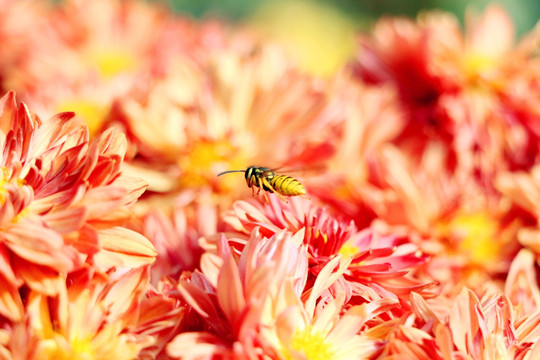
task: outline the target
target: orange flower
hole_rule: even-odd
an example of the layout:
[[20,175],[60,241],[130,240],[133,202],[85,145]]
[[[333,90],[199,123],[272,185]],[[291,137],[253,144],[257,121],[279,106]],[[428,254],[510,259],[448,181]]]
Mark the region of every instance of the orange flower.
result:
[[147,289],[144,299],[140,302],[139,315],[136,325],[134,326],[133,333],[143,338],[147,337],[151,337],[153,341],[151,345],[144,348],[138,355],[137,359],[158,359],[166,356],[166,345],[186,326],[190,326],[185,324],[184,318],[186,311],[186,307],[180,304],[175,296],[171,295],[176,287],[166,281],[161,281],[158,285],[156,289]]
[[284,292],[281,299],[283,308],[276,312],[277,317],[274,325],[266,332],[268,337],[274,342],[282,358],[291,359],[319,358],[332,359],[369,358],[379,351],[383,343],[361,331],[368,321],[396,306],[397,301],[390,299],[382,299],[350,307],[344,308],[344,294],[338,294],[335,298],[327,293],[328,289],[343,273],[347,266],[348,262],[336,257],[325,265],[321,270],[311,288],[300,297],[295,291],[291,283],[284,283]]
[[[362,48],[353,67],[356,74],[370,83],[392,82],[397,86],[404,101],[419,110],[424,109],[426,115],[434,115],[432,106],[437,104],[439,96],[469,87],[485,87],[491,90],[498,90],[506,69],[514,67],[515,61],[526,62],[524,54],[517,49],[513,49],[514,30],[510,18],[502,8],[496,5],[490,5],[481,16],[467,16],[465,33],[461,33],[459,23],[453,15],[437,12],[431,12],[420,15],[416,22],[403,18],[394,19],[390,18],[381,20],[376,24],[371,37],[364,36],[361,42]],[[514,58],[507,56],[511,53],[518,56]],[[394,51],[398,44],[401,51]],[[425,116],[421,120],[430,120]]]
[[[15,90],[31,107],[44,114],[54,114],[61,111],[74,111],[89,126],[90,134],[94,135],[100,130],[110,111],[114,101],[127,93],[143,79],[149,80],[165,73],[172,54],[189,53],[192,46],[190,33],[192,24],[174,17],[163,8],[143,1],[91,1],[69,0],[42,11],[39,20],[34,22],[25,35],[26,46],[17,53],[18,61],[9,68],[3,80],[5,88]],[[12,6],[7,9],[8,17],[18,16],[18,7]],[[17,44],[19,37],[6,38],[6,45]],[[27,19],[26,14],[20,18]]]
[[[454,159],[441,143],[432,143],[419,158],[411,157],[391,145],[384,146],[373,156],[367,184],[348,188],[349,197],[335,198],[331,204],[338,210],[344,209],[349,214],[355,215],[354,220],[366,222],[383,234],[399,234],[410,239],[423,252],[433,257],[426,266],[428,277],[442,283],[448,290],[461,281],[471,287],[477,286],[492,276],[501,276],[508,270],[511,260],[520,248],[515,238],[519,228],[534,221],[531,216],[511,205],[495,188],[494,178],[497,174],[484,177],[480,175],[471,176],[470,172],[453,172],[447,167]],[[319,190],[312,193],[320,194]]]
[[[402,338],[397,343],[390,340],[387,354],[393,359],[392,354],[404,354],[408,353],[425,354],[419,358],[453,359],[457,356],[469,359],[534,359],[540,350],[539,331],[538,324],[540,320],[538,309],[540,295],[536,281],[536,271],[534,267],[532,253],[523,249],[514,259],[505,286],[504,295],[490,284],[486,284],[486,290],[480,299],[471,290],[464,288],[456,298],[441,297],[427,301],[415,294],[411,297],[415,319],[411,318],[407,323],[414,324],[413,328],[404,329],[404,333],[414,333],[423,334],[421,342],[418,338]],[[430,343],[431,348],[424,347]]]
[[128,266],[139,266],[153,261],[155,250],[148,240],[134,232],[120,227],[130,215],[126,208],[140,196],[145,186],[141,180],[121,177],[120,168],[125,149],[125,139],[117,132],[109,131],[92,144],[88,143],[88,130],[71,119],[73,113],[63,113],[42,123],[37,116],[29,112],[24,104],[17,104],[13,93],[9,93],[0,100],[0,143],[2,147],[0,190],[0,251],[1,255],[2,299],[0,303],[0,313],[13,320],[20,320],[22,313],[22,304],[17,289],[23,284],[46,295],[54,295],[60,290],[65,274],[80,267],[84,261],[95,262],[103,271],[115,265]]
[[13,358],[50,359],[99,358],[134,359],[142,348],[152,343],[152,337],[136,335],[131,329],[137,316],[141,294],[144,290],[148,277],[145,267],[134,270],[115,274],[105,283],[93,281],[91,287],[81,289],[77,287],[66,288],[65,285],[59,289],[59,296],[52,298],[34,291],[29,291],[24,320],[14,325],[11,331],[9,342],[3,345]]
[[[135,167],[134,171],[143,171],[150,183],[149,190],[161,193],[172,193],[191,188],[207,188],[219,195],[230,194],[230,198],[249,194],[241,177],[228,176],[217,179],[216,175],[224,170],[245,169],[251,165],[308,169],[329,156],[332,148],[330,143],[335,114],[341,111],[338,105],[332,103],[323,82],[300,73],[284,56],[280,50],[272,46],[261,46],[246,35],[241,33],[230,38],[219,48],[203,49],[207,59],[199,64],[180,58],[168,77],[155,83],[151,89],[139,92],[121,101],[118,116],[136,147],[137,157],[129,164]],[[267,137],[272,133],[272,141]]]
[[464,289],[457,298],[449,313],[447,323],[435,325],[436,342],[440,348],[465,358],[479,359],[510,358],[522,358],[535,343],[529,341],[528,336],[533,334],[524,334],[514,322],[512,305],[507,298],[498,294],[485,294],[480,301],[471,290]]
[[535,263],[533,253],[523,248],[516,256],[513,261],[511,266],[505,283],[504,292],[514,306],[515,316],[516,320],[519,321],[533,314],[537,313],[540,308],[540,290],[537,281],[537,276],[534,265]]
[[540,166],[534,166],[530,172],[501,173],[496,182],[497,187],[506,197],[528,213],[534,219],[530,222],[526,223],[519,229],[518,236],[519,242],[524,246],[530,249],[536,256],[538,262],[540,258],[540,232],[539,228],[540,212],[540,208],[537,201],[540,195]]

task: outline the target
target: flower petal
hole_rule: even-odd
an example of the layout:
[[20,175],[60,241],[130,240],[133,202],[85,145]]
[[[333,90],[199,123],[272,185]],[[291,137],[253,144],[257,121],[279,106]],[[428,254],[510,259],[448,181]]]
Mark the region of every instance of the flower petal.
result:
[[96,263],[103,267],[119,266],[136,267],[153,263],[157,254],[157,252],[151,242],[144,236],[134,231],[120,227],[111,228],[99,231],[99,240],[103,249],[95,256]]

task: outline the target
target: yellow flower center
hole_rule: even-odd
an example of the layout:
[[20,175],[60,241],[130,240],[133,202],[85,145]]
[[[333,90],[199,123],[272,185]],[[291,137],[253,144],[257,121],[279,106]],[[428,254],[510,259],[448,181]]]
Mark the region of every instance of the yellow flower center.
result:
[[105,79],[110,79],[120,74],[134,70],[137,66],[137,61],[133,54],[121,49],[104,49],[100,51],[96,51],[90,58],[90,61],[95,65],[101,77]]
[[500,248],[497,237],[498,225],[496,221],[486,213],[482,213],[464,214],[460,214],[454,217],[445,227],[443,231],[449,237],[458,241],[456,250],[463,254],[467,254],[471,262],[478,265],[487,264],[497,260]]
[[483,77],[488,76],[494,72],[497,68],[499,61],[496,57],[490,55],[477,52],[469,52],[464,58],[463,68],[464,72],[469,80],[474,82]]
[[359,252],[359,248],[349,243],[344,243],[339,251],[339,254],[341,254],[345,257],[353,257]]
[[87,125],[91,136],[95,135],[100,129],[110,108],[89,100],[79,99],[73,99],[64,102],[58,107],[58,111],[61,112],[71,111],[76,113]]
[[12,170],[6,167],[0,167],[0,205],[4,204],[6,200],[5,194],[7,193],[7,186],[12,183],[16,183],[19,187],[24,185],[26,180],[17,178],[16,179],[12,179]]
[[7,192],[6,186],[8,185],[9,181],[9,169],[3,167],[1,168],[0,169],[0,205],[3,205],[5,202],[5,195]]
[[193,145],[188,153],[179,159],[179,164],[183,173],[181,180],[181,187],[192,187],[203,186],[209,184],[215,184],[220,190],[227,191],[232,187],[238,185],[238,179],[231,175],[222,177],[217,181],[216,174],[222,171],[229,170],[245,170],[246,166],[246,162],[243,157],[239,155],[238,149],[232,145],[229,141],[222,140],[218,141],[200,141]]
[[[303,358],[311,360],[331,360],[334,355],[330,344],[327,343],[325,337],[319,332],[313,331],[312,327],[309,326],[305,328],[296,331],[291,339],[290,348],[291,349],[304,355]],[[289,354],[286,356],[289,360],[295,358]]]
[[90,338],[73,338],[68,343],[67,339],[60,334],[55,333],[53,338],[42,341],[42,350],[48,359],[61,360],[93,360],[97,358],[95,349],[94,349]]

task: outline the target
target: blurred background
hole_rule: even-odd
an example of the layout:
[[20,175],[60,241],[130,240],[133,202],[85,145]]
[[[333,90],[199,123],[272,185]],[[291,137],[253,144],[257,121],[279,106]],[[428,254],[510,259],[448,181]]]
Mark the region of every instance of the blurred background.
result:
[[[454,13],[462,21],[465,9],[470,8],[480,10],[493,1],[485,0],[409,0],[405,1],[401,0],[306,0],[302,2],[331,8],[349,17],[359,26],[365,27],[382,15],[386,14],[414,16],[421,11],[433,9],[440,9]],[[165,0],[177,11],[190,14],[196,17],[216,16],[232,20],[241,21],[247,19],[261,9],[273,3],[277,3],[281,6],[292,1],[258,0]],[[519,35],[531,29],[540,18],[540,1],[534,0],[503,0],[496,2],[505,7],[515,22]]]
[[[354,32],[368,30],[379,17],[386,15],[402,15],[414,18],[423,11],[438,9],[454,13],[463,25],[466,12],[480,13],[486,5],[494,1],[482,0],[469,1],[464,0],[292,0],[163,0],[177,12],[196,18],[217,18],[229,22],[253,25],[275,39],[285,44],[300,65],[307,70],[319,75],[329,75],[349,58],[354,48]],[[517,38],[532,29],[540,18],[540,0],[503,0],[496,2],[506,9],[514,23]],[[321,58],[325,59],[321,67]],[[312,61],[317,57],[320,61]]]

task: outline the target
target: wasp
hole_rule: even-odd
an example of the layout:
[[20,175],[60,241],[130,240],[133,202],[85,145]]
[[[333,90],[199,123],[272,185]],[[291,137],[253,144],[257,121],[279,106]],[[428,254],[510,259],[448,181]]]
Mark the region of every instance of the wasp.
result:
[[244,172],[247,186],[252,189],[252,193],[255,194],[255,187],[258,187],[257,195],[259,195],[262,188],[265,192],[264,195],[268,203],[269,201],[266,192],[275,193],[279,198],[285,202],[287,202],[285,197],[296,196],[306,197],[306,191],[302,183],[298,180],[290,176],[286,175],[277,174],[271,169],[264,167],[251,166],[244,170],[231,170],[223,172],[217,175],[218,176],[234,172]]

